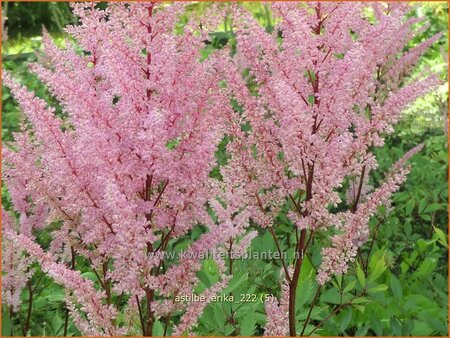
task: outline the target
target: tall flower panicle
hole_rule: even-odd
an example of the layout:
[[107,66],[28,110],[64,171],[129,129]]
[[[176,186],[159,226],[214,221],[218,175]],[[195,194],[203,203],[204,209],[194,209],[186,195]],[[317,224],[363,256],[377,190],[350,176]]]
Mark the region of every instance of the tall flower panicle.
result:
[[[43,270],[68,290],[67,302],[74,322],[85,335],[113,335],[137,331],[119,325],[114,318],[123,305],[114,303],[114,297],[120,295],[128,302],[129,313],[139,313],[142,333],[151,336],[155,320],[164,314],[168,321],[188,309],[189,316],[183,317],[180,330],[191,329],[201,311],[189,309],[189,303],[170,304],[175,294],[193,294],[201,264],[195,257],[203,250],[208,250],[227,242],[229,238],[238,236],[237,229],[212,222],[206,208],[210,195],[209,174],[215,164],[214,153],[222,137],[221,126],[222,117],[231,109],[226,89],[221,84],[222,58],[203,58],[201,53],[208,35],[204,27],[216,27],[223,17],[208,15],[203,27],[195,17],[184,25],[179,23],[187,5],[154,3],[109,4],[106,9],[98,9],[95,4],[82,3],[73,5],[73,11],[80,19],[80,24],[65,28],[72,39],[66,41],[64,49],[57,47],[48,33],[44,32],[44,49],[46,64],[33,64],[30,68],[46,86],[59,103],[64,113],[60,114],[52,107],[21,85],[7,72],[3,72],[3,84],[9,88],[21,107],[26,119],[23,130],[3,153],[4,180],[9,190],[13,208],[20,216],[20,232],[12,228],[4,233],[4,285],[5,299],[15,310],[18,306],[20,291],[30,276],[26,268],[29,259],[39,262]],[[181,238],[200,222],[211,229],[188,249],[194,253],[191,258],[167,265],[161,254],[170,249],[172,242]],[[35,231],[56,223],[62,224],[53,232],[49,252],[44,252],[34,240]],[[76,257],[82,257],[98,277],[102,292],[95,291],[92,284],[76,271]],[[229,281],[225,276],[210,292],[218,292]],[[161,303],[172,306],[163,311],[157,306]]]
[[[406,18],[410,7],[407,3],[303,2],[275,2],[269,5],[275,25],[265,30],[250,13],[236,3],[226,7],[212,5],[201,17],[186,12],[186,3],[135,2],[128,4],[118,2],[101,9],[94,3],[75,4],[72,8],[80,23],[66,28],[69,37],[62,48],[56,45],[48,33],[44,31],[44,63],[29,66],[59,104],[54,108],[16,81],[10,73],[3,72],[3,84],[9,88],[25,114],[22,128],[3,152],[3,180],[10,194],[11,210],[3,211],[2,297],[13,312],[19,309],[21,292],[32,276],[31,263],[38,263],[43,271],[66,289],[66,309],[83,335],[151,335],[164,322],[164,334],[191,335],[207,302],[176,302],[176,296],[196,294],[203,256],[216,250],[233,255],[243,255],[258,232],[246,230],[254,223],[270,232],[280,252],[291,243],[278,233],[278,214],[286,211],[295,239],[295,254],[292,261],[282,260],[281,299],[269,298],[265,305],[267,316],[265,335],[297,335],[305,333],[296,329],[296,297],[304,254],[319,232],[333,233],[322,246],[322,259],[316,278],[321,287],[336,274],[344,274],[369,236],[369,221],[407,178],[406,161],[423,147],[418,145],[395,164],[383,181],[369,186],[369,175],[378,168],[372,148],[383,146],[385,136],[392,132],[402,110],[439,83],[435,76],[423,73],[415,77],[408,75],[428,47],[440,39],[439,34],[409,50],[404,48],[413,37],[425,29],[418,18]],[[212,33],[226,16],[231,18],[234,44],[207,55],[203,51]],[[219,281],[201,293],[207,300],[226,287],[233,271],[222,258],[214,257]],[[219,180],[213,179],[210,171],[217,170],[215,154],[220,141],[226,141],[227,163],[219,168]],[[190,240],[177,260],[165,260],[165,254],[174,250],[177,241]],[[81,260],[96,275],[97,283],[83,277],[77,266]],[[42,230],[52,232],[48,250],[41,247],[36,235]],[[197,225],[206,231],[192,242]]]
[[[295,320],[295,293],[303,260],[302,256],[314,235],[326,229],[336,229],[336,235],[331,238],[331,247],[324,243],[322,262],[317,280],[322,285],[333,275],[345,273],[357,250],[368,238],[368,221],[376,212],[379,205],[388,203],[389,197],[405,179],[406,173],[400,164],[380,187],[372,191],[367,186],[368,174],[377,169],[377,161],[371,150],[383,145],[385,135],[392,132],[401,111],[417,98],[433,89],[439,83],[434,75],[421,74],[415,78],[409,77],[411,69],[429,46],[441,37],[437,35],[405,53],[405,45],[422,30],[420,20],[416,18],[405,19],[410,8],[408,4],[395,3],[315,2],[306,3],[288,2],[268,3],[273,14],[275,25],[271,30],[264,29],[250,13],[237,6],[233,7],[233,21],[238,57],[230,59],[227,83],[240,107],[227,121],[227,132],[231,139],[226,148],[230,156],[227,165],[221,168],[223,191],[241,191],[230,196],[227,202],[241,205],[243,210],[253,221],[276,235],[276,218],[282,208],[286,208],[297,239],[296,249],[298,258],[286,263],[284,268],[289,283],[289,335],[297,335]],[[354,187],[346,201],[341,201],[341,193],[349,180]],[[337,205],[345,207],[345,202],[349,209],[345,212],[335,213]],[[272,304],[267,310],[274,311]]]
[[[5,236],[2,239],[2,299],[12,312],[18,311],[21,303],[21,293],[32,275],[33,271],[30,267],[32,261],[29,257],[25,256],[22,249],[10,239]],[[13,221],[6,211],[2,208],[2,223],[3,231],[12,231],[16,232],[21,230],[14,226]]]
[[265,327],[264,336],[286,336],[289,331],[288,311],[289,293],[289,286],[286,280],[281,281],[281,295],[280,300],[273,296],[269,296],[265,303],[265,309],[267,316]]

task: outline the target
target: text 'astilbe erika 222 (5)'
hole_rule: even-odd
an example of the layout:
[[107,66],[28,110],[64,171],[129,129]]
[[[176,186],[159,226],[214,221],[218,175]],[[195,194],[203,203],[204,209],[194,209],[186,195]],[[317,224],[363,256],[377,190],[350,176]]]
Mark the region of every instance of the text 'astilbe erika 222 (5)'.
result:
[[[12,144],[3,152],[4,176],[14,209],[20,216],[17,223],[9,212],[3,211],[4,300],[16,311],[19,305],[20,293],[32,273],[27,266],[37,260],[44,272],[67,289],[66,302],[73,321],[83,335],[152,335],[155,318],[165,318],[165,331],[174,324],[173,333],[179,335],[191,330],[206,303],[173,302],[176,294],[194,294],[201,262],[195,257],[224,243],[239,234],[240,228],[231,223],[215,225],[205,207],[209,198],[209,174],[215,163],[214,153],[221,138],[220,121],[230,107],[226,90],[220,82],[219,58],[201,59],[201,51],[208,37],[194,18],[181,28],[177,26],[186,5],[158,6],[152,3],[131,4],[112,4],[104,11],[91,4],[74,5],[74,13],[80,17],[81,24],[65,29],[76,42],[67,41],[64,49],[57,48],[47,33],[44,37],[45,65],[33,64],[31,69],[59,101],[67,117],[57,117],[54,109],[12,79],[9,73],[3,73],[4,84],[9,87],[25,114],[26,122]],[[185,249],[191,256],[171,264],[165,262],[162,254],[170,242],[184,236],[200,223],[209,230]],[[52,240],[48,251],[44,251],[36,241],[35,233],[58,221],[62,225],[52,233]],[[98,278],[101,288],[97,290],[92,282],[80,275],[76,265],[80,260],[85,261]],[[203,293],[206,299],[225,287],[230,277],[223,275],[217,283]],[[220,272],[224,271],[223,261],[216,260]],[[211,20],[203,24],[204,28],[216,24]],[[178,323],[170,322],[176,314]]]
[[[369,234],[368,222],[380,205],[388,205],[391,194],[397,190],[407,176],[406,160],[421,149],[421,144],[409,152],[385,176],[385,181],[372,191],[367,184],[370,173],[377,168],[377,161],[370,150],[383,145],[383,136],[391,132],[400,112],[417,98],[435,88],[439,81],[433,76],[422,75],[418,80],[406,77],[424,51],[442,35],[437,35],[405,53],[404,46],[421,28],[417,29],[418,18],[404,19],[410,5],[401,3],[381,4],[316,2],[307,4],[291,3],[274,3],[270,6],[277,24],[269,34],[250,14],[237,7],[233,14],[237,53],[229,67],[228,82],[240,107],[234,116],[230,118],[227,133],[231,136],[226,151],[231,155],[228,164],[221,169],[223,191],[236,191],[229,203],[244,206],[251,219],[271,233],[278,249],[285,245],[286,236],[277,231],[276,217],[286,209],[295,234],[295,253],[293,261],[281,260],[284,275],[279,303],[273,299],[266,303],[266,335],[302,335],[311,332],[305,332],[314,304],[299,328],[296,299],[301,269],[309,245],[323,233],[335,229],[334,235],[323,242],[322,259],[317,276],[318,288],[315,301],[321,288],[332,276],[345,274],[357,254],[358,248],[367,241]],[[349,185],[346,201],[341,199],[338,192]],[[246,82],[240,73],[246,74]]]
[[[11,198],[11,210],[2,210],[3,242],[2,297],[13,313],[19,309],[22,289],[28,285],[33,274],[32,265],[38,263],[44,273],[66,289],[66,312],[83,335],[183,335],[193,332],[208,301],[175,301],[176,296],[200,294],[207,300],[224,290],[232,275],[231,262],[227,270],[223,256],[213,256],[218,273],[217,282],[206,289],[198,287],[203,254],[215,249],[229,254],[245,252],[257,231],[247,231],[249,225],[269,231],[279,252],[294,250],[293,260],[281,255],[280,299],[267,297],[265,335],[311,335],[318,327],[306,332],[312,309],[322,286],[334,276],[345,274],[369,236],[368,222],[407,178],[406,161],[422,148],[420,144],[402,157],[375,188],[368,185],[370,174],[378,167],[372,149],[383,145],[383,136],[391,132],[400,112],[418,97],[433,89],[439,83],[434,76],[409,77],[410,71],[427,48],[441,36],[437,35],[405,53],[403,48],[420,29],[418,18],[404,19],[410,7],[406,4],[322,3],[293,3],[268,3],[276,24],[269,34],[241,5],[212,6],[199,19],[194,13],[184,16],[187,5],[155,3],[109,4],[105,11],[92,4],[73,5],[81,24],[66,28],[70,38],[60,50],[45,33],[43,62],[30,67],[58,101],[65,114],[57,114],[55,109],[16,82],[9,73],[3,73],[3,81],[18,101],[25,117],[21,130],[3,152],[3,178]],[[311,243],[321,241],[322,259],[317,276],[318,289],[309,313],[301,318],[297,294],[302,266]],[[231,45],[204,57],[201,52],[225,17],[232,27]],[[227,161],[220,169],[220,175],[210,175],[216,164],[215,152],[225,136]],[[276,221],[279,213],[286,212],[295,242],[287,242]],[[166,259],[179,240],[186,255]],[[40,245],[37,234],[51,231],[50,245]],[[80,274],[87,270],[95,274],[96,283]],[[22,330],[28,334],[29,315]]]

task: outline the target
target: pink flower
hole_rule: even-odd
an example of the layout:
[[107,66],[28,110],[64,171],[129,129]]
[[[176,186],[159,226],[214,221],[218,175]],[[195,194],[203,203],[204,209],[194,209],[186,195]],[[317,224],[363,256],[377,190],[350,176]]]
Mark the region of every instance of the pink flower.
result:
[[[191,245],[190,250],[196,253],[213,248],[240,234],[242,227],[212,223],[205,206],[211,198],[211,180],[209,175],[215,164],[215,150],[223,136],[222,125],[224,117],[230,113],[228,90],[221,85],[223,56],[200,57],[210,31],[199,31],[198,18],[194,18],[183,27],[179,28],[179,20],[185,9],[185,4],[167,5],[151,3],[115,3],[102,10],[90,3],[73,4],[73,9],[81,24],[65,28],[71,38],[62,50],[55,45],[48,33],[44,32],[45,65],[34,64],[30,68],[58,101],[64,112],[62,116],[13,79],[11,74],[3,72],[3,84],[9,88],[19,104],[26,120],[21,131],[4,152],[3,163],[5,182],[10,192],[13,209],[20,214],[20,235],[11,234],[5,241],[3,256],[5,260],[4,299],[16,309],[21,289],[29,278],[28,260],[23,257],[24,250],[42,265],[43,270],[66,288],[72,296],[66,300],[75,323],[85,335],[105,334],[112,335],[135,331],[128,327],[118,327],[115,318],[117,311],[111,303],[113,296],[124,294],[129,310],[148,304],[140,319],[149,323],[155,321],[157,301],[172,300],[175,291],[192,291],[198,281],[195,273],[201,268],[200,259],[184,260],[169,265],[161,258],[171,242],[180,239],[200,223],[211,227],[207,233]],[[69,267],[72,254],[82,257],[99,276],[102,291],[95,291],[93,284],[81,277],[79,272]],[[49,251],[44,252],[34,238],[34,231],[50,231],[53,239]],[[217,27],[224,16],[205,15],[205,27]],[[63,223],[55,231],[46,227],[56,221]],[[143,334],[151,334],[151,324],[140,327]],[[186,319],[183,325],[190,328],[195,322]],[[210,292],[217,292],[226,282],[222,282]]]
[[[230,141],[227,145],[227,165],[220,168],[223,179],[221,183],[222,199],[225,204],[238,204],[253,222],[264,228],[273,226],[280,212],[285,210],[296,232],[297,251],[307,250],[307,239],[324,230],[334,233],[329,248],[326,240],[323,244],[322,261],[317,278],[320,284],[327,282],[332,275],[346,273],[359,248],[369,237],[368,222],[376,213],[379,206],[389,204],[389,198],[406,178],[407,170],[402,168],[409,155],[394,167],[381,186],[374,190],[367,185],[369,174],[379,166],[372,150],[384,145],[384,138],[398,121],[401,112],[422,95],[434,89],[439,82],[435,76],[423,73],[415,78],[406,78],[414,64],[427,48],[441,37],[440,33],[416,48],[405,53],[404,48],[418,30],[416,25],[420,20],[415,18],[404,19],[410,7],[406,4],[312,2],[308,4],[292,2],[275,2],[269,5],[274,15],[276,24],[271,33],[263,28],[251,14],[238,6],[233,7],[233,31],[236,37],[237,58],[244,60],[250,80],[242,78],[242,62],[230,61],[226,75],[227,84],[240,108],[226,119],[226,131]],[[268,322],[266,329],[269,335],[287,334],[296,335],[294,306],[287,325],[284,310],[275,304],[267,304]],[[340,192],[349,181],[351,186],[347,199],[349,210],[341,212],[332,211],[342,207]],[[299,278],[291,279],[286,276],[290,289],[295,294]],[[364,13],[367,8],[372,10],[374,17],[369,19]],[[301,268],[302,260],[296,259],[293,266]]]

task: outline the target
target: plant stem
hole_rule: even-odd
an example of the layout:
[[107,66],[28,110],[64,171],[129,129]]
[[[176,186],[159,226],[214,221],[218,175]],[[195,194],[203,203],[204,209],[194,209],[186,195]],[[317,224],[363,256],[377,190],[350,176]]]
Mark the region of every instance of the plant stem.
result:
[[141,326],[143,334],[144,336],[145,334],[145,327],[144,320],[140,304],[139,299],[139,298],[137,295],[135,296],[138,308],[139,315],[140,319]]
[[[67,336],[68,325],[69,317],[69,310],[67,306],[66,305],[65,318],[64,327],[63,336]],[[75,251],[73,246],[71,246],[71,266],[72,270],[75,270]]]
[[169,312],[166,318],[165,325],[164,329],[163,336],[166,336],[168,328],[170,321],[171,313]]
[[288,306],[289,310],[289,330],[290,336],[296,336],[296,325],[295,312],[296,292],[300,275],[301,268],[303,261],[303,253],[306,236],[306,229],[302,229],[300,234],[300,238],[297,246],[296,253],[300,254],[297,258],[295,265],[294,272],[290,283],[289,284],[289,302]]
[[280,259],[282,263],[283,268],[285,272],[286,277],[289,283],[290,281],[291,283],[291,278],[290,278],[286,263],[283,257],[283,252],[276,237],[276,235],[273,229],[273,227],[269,227],[269,230],[275,242],[279,255],[280,255]]
[[365,265],[363,265],[363,268],[364,270],[366,276],[368,271],[368,266],[371,252],[373,248],[378,232],[378,230],[381,224],[386,218],[382,218],[384,219],[379,220],[376,226],[375,227],[373,236],[367,254]]
[[342,304],[338,306],[314,328],[307,336],[310,336],[318,329],[330,318],[337,313],[343,308],[347,306],[351,305],[351,302],[347,302],[349,303]]
[[[14,306],[10,305],[9,314],[9,318],[11,323],[11,327],[9,335],[12,336],[13,334],[13,317],[14,313],[13,311],[13,307]],[[20,315],[19,313],[19,317],[20,319]],[[23,331],[23,328],[22,329]]]
[[312,302],[306,319],[301,332],[300,336],[303,336],[305,330],[310,319],[311,314],[314,307],[316,303],[321,290],[322,285],[319,285],[319,286],[314,297],[313,302]]
[[[300,238],[297,244],[295,252],[296,256],[294,259],[294,266],[295,266],[293,275],[289,284],[289,300],[288,304],[289,314],[289,332],[290,336],[296,336],[296,323],[295,314],[296,292],[297,288],[304,256],[305,244],[307,233],[306,229],[302,229],[300,233]],[[305,176],[306,184],[306,202],[311,200],[313,191],[312,186],[313,186],[314,166],[314,161],[312,165],[308,165],[308,176]],[[300,214],[305,217],[309,215],[307,210]],[[311,235],[310,239],[313,237]],[[310,242],[308,239],[308,244]],[[305,172],[306,175],[306,169]]]
[[30,326],[32,309],[33,299],[33,289],[31,284],[31,280],[30,279],[27,283],[28,288],[29,292],[28,309],[25,325],[24,330],[24,336],[26,336],[28,331],[29,331]]
[[355,213],[357,209],[358,204],[360,199],[363,185],[365,173],[366,168],[365,164],[362,169],[360,179],[357,193],[354,204],[353,205],[351,210],[353,214],[354,213]]
[[147,314],[146,327],[146,331],[145,336],[152,336],[154,321],[154,314],[151,308],[151,304],[153,300],[154,296],[154,291],[149,289],[146,290],[147,306]]

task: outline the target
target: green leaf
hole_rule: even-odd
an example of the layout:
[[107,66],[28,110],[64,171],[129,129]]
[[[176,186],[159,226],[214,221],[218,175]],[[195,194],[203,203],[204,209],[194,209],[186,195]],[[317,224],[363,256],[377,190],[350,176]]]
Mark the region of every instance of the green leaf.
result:
[[60,330],[63,324],[63,320],[60,317],[58,313],[55,313],[53,316],[51,324],[53,331],[53,332],[56,336],[59,330]]
[[224,320],[224,314],[218,306],[214,306],[214,311],[215,321],[219,330],[222,331],[225,329]]
[[369,328],[369,325],[365,325],[361,326],[357,331],[356,330],[355,337],[366,336]]
[[414,324],[412,332],[411,331],[412,336],[427,336],[433,333],[433,329],[428,326],[428,324],[422,321],[418,320],[414,320]]
[[201,270],[197,272],[197,276],[202,284],[207,288],[211,286],[213,283],[209,276],[205,271]]
[[414,322],[411,320],[406,320],[404,324],[402,325],[401,330],[401,335],[404,336],[410,336],[414,327]]
[[388,289],[388,286],[384,284],[378,284],[380,285],[376,285],[369,288],[368,289],[367,291],[370,293],[380,292],[384,291]]
[[373,282],[379,278],[383,273],[386,269],[384,258],[383,256],[383,258],[378,260],[376,263],[375,267],[370,271],[368,278],[368,282],[369,284]]
[[233,277],[227,287],[223,292],[225,294],[231,293],[232,291],[238,287],[245,281],[248,279],[248,273],[245,273],[240,276],[240,277],[237,275],[233,276]]
[[428,257],[424,259],[424,260],[419,266],[417,270],[413,273],[414,277],[424,277],[429,276],[431,272],[433,272],[436,267],[437,263],[437,259],[430,257]]
[[415,202],[412,198],[411,200],[409,200],[405,207],[405,214],[407,215],[411,215],[413,210],[415,206]]
[[153,327],[152,334],[154,336],[163,336],[164,332],[164,328],[162,324],[159,320],[155,320]]
[[81,274],[81,276],[94,282],[98,282],[98,280],[94,273],[89,271],[87,272],[85,272]]
[[428,312],[429,313],[423,313],[423,318],[426,322],[428,326],[437,332],[446,334],[447,333],[447,329],[446,324],[441,320],[435,316]]
[[300,282],[297,288],[296,295],[296,307],[297,311],[302,311],[304,304],[308,303],[312,297],[314,288],[314,282],[312,276],[310,272],[310,276],[303,281]]
[[214,315],[214,311],[212,306],[207,306],[204,310],[199,320],[201,323],[202,324],[211,328],[213,328],[215,327],[214,322],[215,322]]
[[343,315],[341,315],[338,322],[339,322],[339,328],[341,332],[344,332],[346,330],[350,323],[352,318],[352,313],[351,309],[346,309],[348,310],[344,311]]
[[314,265],[311,261],[309,257],[305,255],[303,260],[301,272],[300,271],[299,283],[303,283],[304,280],[310,279],[314,279],[316,275],[316,271]]
[[224,329],[223,334],[225,336],[231,336],[235,329],[233,326],[227,324],[225,327],[225,331]]
[[358,280],[361,287],[365,287],[366,284],[366,280],[365,275],[359,263],[360,262],[357,262],[356,271]]
[[424,211],[426,207],[428,202],[427,202],[426,198],[424,198],[420,201],[419,206],[419,214],[422,214]]
[[341,302],[341,296],[339,290],[335,288],[330,288],[332,289],[329,289],[324,292],[323,293],[321,297],[321,301],[333,304],[340,304]]
[[338,285],[338,289],[341,289],[342,287],[342,275],[336,275],[335,277]]
[[426,213],[431,213],[436,211],[439,210],[443,209],[444,211],[444,206],[443,208],[442,204],[437,203],[433,203],[429,205],[428,205],[424,211]]
[[352,306],[362,313],[364,313],[365,309],[365,305],[355,304]]
[[402,288],[401,284],[397,278],[393,275],[391,275],[390,278],[390,287],[392,291],[394,298],[398,300],[402,298]]
[[240,335],[243,336],[253,336],[256,328],[256,318],[254,310],[253,311],[249,311],[244,317],[242,323],[241,321],[240,330]]
[[395,318],[391,318],[390,321],[390,327],[392,331],[393,335],[397,336],[401,336],[401,328],[398,322]]
[[[65,297],[63,292],[56,292],[45,296],[45,299],[49,302],[61,302],[65,300]],[[36,305],[35,302],[34,304]]]
[[353,290],[356,286],[356,280],[351,281],[353,282],[348,283],[345,287],[343,291],[343,293],[347,293]]
[[370,323],[371,321],[371,327],[377,336],[382,336],[383,334],[383,329],[382,324],[379,318],[374,314],[373,315],[372,313]]
[[350,302],[353,304],[361,304],[369,302],[369,300],[367,298],[363,297],[358,297],[354,299]]
[[2,323],[1,321],[2,327],[2,335],[3,337],[12,335],[12,324],[9,315],[6,311],[3,311],[2,318]]
[[217,264],[214,260],[210,259],[207,259],[203,261],[203,269],[208,276],[213,280],[217,280],[218,272],[219,270]]
[[433,226],[434,231],[438,239],[438,242],[446,248],[448,248],[447,236],[446,235],[440,228]]

